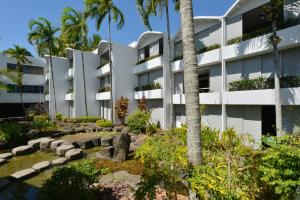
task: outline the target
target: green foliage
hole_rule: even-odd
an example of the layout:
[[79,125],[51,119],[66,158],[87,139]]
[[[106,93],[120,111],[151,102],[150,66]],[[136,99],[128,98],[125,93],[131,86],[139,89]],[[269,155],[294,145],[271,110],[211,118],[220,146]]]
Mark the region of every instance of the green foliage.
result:
[[202,48],[197,50],[197,54],[199,54],[210,51],[216,49],[220,48],[222,46],[219,44],[216,44],[212,45],[205,47]]
[[61,121],[63,117],[62,113],[58,112],[57,114],[56,112],[56,120]]
[[25,137],[23,133],[23,127],[19,124],[12,122],[8,122],[10,123],[4,123],[0,124],[0,143],[5,142],[3,143],[8,143],[8,146],[15,146],[23,143],[25,139]]
[[71,88],[65,93],[68,94],[73,93],[74,92],[73,88]]
[[124,170],[131,174],[140,175],[142,174],[143,170],[143,163],[139,160],[135,159],[122,162],[115,162],[112,160],[100,159],[94,161],[96,168],[101,169],[106,169],[111,173]]
[[151,115],[152,114],[148,111],[137,109],[135,111],[128,116],[127,121],[127,125],[129,129],[129,131],[134,133],[136,134],[145,133],[147,126],[150,120]]
[[96,121],[97,126],[102,127],[112,127],[113,125],[112,121],[107,120],[103,119]]
[[82,162],[73,164],[70,166],[59,169],[54,172],[52,178],[46,181],[43,185],[39,192],[38,199],[41,200],[50,200],[54,199],[59,200],[85,199],[93,199],[93,192],[90,185],[97,181],[98,178],[101,173],[101,169],[97,170],[91,161],[84,161]]
[[121,122],[122,125],[126,124],[125,123],[125,118],[128,113],[129,98],[125,98],[121,96],[121,97],[116,103],[114,107],[116,113]]
[[102,87],[98,89],[98,93],[108,92],[111,91],[111,87],[109,86],[105,87]]
[[264,141],[270,148],[265,149],[262,159],[262,163],[259,168],[261,175],[261,180],[266,184],[274,188],[275,189],[275,193],[281,196],[281,199],[294,199],[294,195],[296,192],[296,190],[300,185],[300,137],[288,135],[280,138],[273,137],[266,139],[265,137]]
[[62,117],[62,121],[66,123],[96,123],[96,121],[101,120],[101,117],[97,116],[83,116],[75,118]]
[[44,115],[35,115],[34,117],[34,121],[41,120],[45,120],[43,121],[50,120],[50,116]]
[[140,87],[136,87],[135,90],[136,91],[143,91],[150,90],[161,89],[162,88],[160,84],[161,83],[154,83],[146,85]]
[[59,127],[51,121],[49,116],[39,115],[41,116],[34,116],[34,119],[32,123],[32,128],[37,129],[41,131],[52,131],[57,129]]

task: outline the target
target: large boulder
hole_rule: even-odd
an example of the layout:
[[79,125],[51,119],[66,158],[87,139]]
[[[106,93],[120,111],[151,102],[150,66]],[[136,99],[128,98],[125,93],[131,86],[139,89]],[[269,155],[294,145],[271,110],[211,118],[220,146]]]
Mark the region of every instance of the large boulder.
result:
[[114,147],[112,146],[108,146],[110,147],[103,147],[100,153],[99,157],[102,158],[107,159],[111,159],[114,153]]
[[67,151],[65,155],[65,157],[69,160],[74,160],[81,159],[83,157],[83,153],[82,149],[72,149],[68,151]]
[[112,146],[113,142],[113,139],[115,138],[109,136],[101,138],[101,146],[106,147]]
[[34,169],[30,168],[28,169],[22,170],[15,173],[10,176],[13,178],[19,180],[23,180],[31,177],[35,175],[36,173],[36,171]]
[[131,140],[129,134],[125,133],[121,132],[123,133],[121,133],[115,137],[113,142],[114,150],[113,160],[120,162],[124,162],[127,158],[129,151]]
[[4,154],[0,154],[0,159],[9,159],[13,157],[13,154],[11,153],[2,153]]
[[26,145],[24,146],[20,146],[12,149],[12,153],[15,157],[16,156],[24,155],[32,153],[33,150],[31,146]]
[[40,162],[33,165],[32,168],[37,171],[41,171],[46,169],[50,167],[50,162],[48,161],[42,161],[44,162]]
[[64,140],[56,140],[52,142],[51,141],[50,149],[53,151],[55,151],[57,147],[58,147],[64,142],[66,141]]
[[51,162],[52,166],[60,166],[66,164],[68,161],[68,159],[64,157],[56,159]]
[[42,138],[31,140],[28,141],[28,146],[31,146],[33,150],[38,150],[40,148],[40,144],[42,140],[49,139],[49,137],[45,137],[43,138]]
[[52,142],[55,140],[52,138],[45,138],[41,140],[40,143],[40,149],[42,150],[46,150],[50,148],[51,141]]
[[81,148],[82,149],[88,149],[94,147],[94,143],[93,143],[92,139],[88,139],[90,140],[84,140],[78,141],[76,142],[77,146]]
[[72,149],[74,149],[74,145],[68,144],[64,144],[60,146],[56,149],[56,154],[59,156],[65,156],[66,152]]

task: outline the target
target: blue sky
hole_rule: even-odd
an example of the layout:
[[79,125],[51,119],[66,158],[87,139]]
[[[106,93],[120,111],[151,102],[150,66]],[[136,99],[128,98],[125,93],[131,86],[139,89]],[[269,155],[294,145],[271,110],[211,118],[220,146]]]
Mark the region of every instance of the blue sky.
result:
[[[76,9],[82,10],[84,9],[83,0],[1,0],[0,13],[0,51],[10,47],[14,44],[19,44],[27,48],[35,55],[35,48],[27,42],[28,26],[28,21],[33,18],[42,17],[46,17],[54,24],[58,26],[60,25],[60,19],[62,11],[65,7],[70,6]],[[125,16],[125,27],[119,32],[114,25],[112,32],[114,41],[124,44],[128,44],[135,40],[146,30],[144,27],[136,10],[135,0],[115,0],[115,2],[123,12]],[[223,15],[226,11],[236,0],[194,0],[194,16],[203,15],[218,16]],[[153,30],[161,31],[165,31],[165,24],[164,17],[152,18],[151,22]],[[171,14],[171,22],[172,36],[178,31],[179,23],[179,14],[172,11]],[[105,22],[99,31],[103,39],[107,38],[107,25]],[[94,27],[95,27],[93,22],[89,21],[90,34],[97,32]]]

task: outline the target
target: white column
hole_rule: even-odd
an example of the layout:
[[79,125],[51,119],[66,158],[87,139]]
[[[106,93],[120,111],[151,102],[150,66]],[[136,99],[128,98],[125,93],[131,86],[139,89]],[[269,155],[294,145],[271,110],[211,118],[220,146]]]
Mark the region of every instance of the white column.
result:
[[221,51],[221,55],[222,63],[221,61],[222,67],[221,65],[222,71],[222,89],[221,93],[222,111],[222,131],[225,131],[227,128],[227,111],[225,102],[223,102],[223,96],[225,91],[226,93],[227,89],[227,75],[226,66],[226,62],[223,57],[224,48],[226,45],[227,36],[226,35],[226,18],[223,17],[221,20],[222,20],[222,40]]

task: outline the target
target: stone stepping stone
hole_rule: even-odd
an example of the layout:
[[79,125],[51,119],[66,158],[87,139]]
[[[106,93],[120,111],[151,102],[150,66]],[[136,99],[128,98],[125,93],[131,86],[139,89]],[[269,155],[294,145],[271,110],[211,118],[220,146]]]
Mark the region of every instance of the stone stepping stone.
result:
[[121,132],[123,128],[121,127],[116,127],[112,129],[114,130],[112,131],[117,132]]
[[64,144],[60,146],[56,149],[56,154],[59,156],[65,156],[66,152],[72,149],[74,149],[74,145],[72,145],[68,144],[70,145],[66,144],[67,145]]
[[1,159],[0,157],[0,166],[6,163],[7,161],[5,159]]
[[52,142],[51,141],[50,149],[54,151],[55,149],[56,151],[56,148],[60,146],[64,141],[65,143],[65,140],[56,140]]
[[12,149],[12,154],[15,156],[25,155],[31,153],[32,153],[33,150],[31,146],[26,145],[24,146],[20,146]]
[[77,140],[76,145],[82,149],[88,149],[94,147],[94,144],[92,140],[84,140],[82,141],[78,141]]
[[52,166],[58,166],[65,165],[68,161],[68,159],[64,157],[56,159],[51,162],[52,164]]
[[106,147],[102,148],[101,152],[100,153],[100,157],[110,159],[112,158],[114,151],[114,147],[112,146],[108,146],[110,147]]
[[48,138],[46,139],[42,139],[40,143],[40,148],[41,150],[45,150],[49,149],[51,142],[55,141],[54,140],[53,138]]
[[35,176],[36,171],[34,169],[30,168],[28,169],[22,170],[15,173],[10,176],[13,178],[14,178],[18,180],[23,180],[33,176],[34,174]]
[[103,132],[103,128],[101,127],[97,127],[96,130],[98,132]]
[[94,146],[100,146],[101,144],[101,137],[97,138],[92,139],[92,142]]
[[134,188],[136,188],[138,184],[141,180],[141,176],[139,175],[135,175],[131,174],[127,177],[126,182]]
[[2,153],[4,154],[0,154],[0,159],[9,159],[13,157],[13,154],[11,153]]
[[103,132],[112,132],[113,129],[111,128],[103,128]]
[[50,167],[50,162],[48,161],[42,161],[44,162],[40,162],[33,165],[32,168],[37,171],[41,171],[46,169]]
[[113,144],[113,137],[104,137],[102,138],[101,139],[101,146],[106,147],[112,146]]
[[33,150],[36,150],[40,148],[40,146],[41,140],[48,139],[50,138],[46,137],[44,138],[42,138],[31,140],[28,141],[28,146],[31,146]]
[[82,158],[83,157],[83,153],[82,149],[72,149],[68,151],[67,151],[65,155],[66,158],[71,161],[72,160],[77,160]]
[[0,178],[0,191],[5,188],[9,185],[10,185],[11,181],[9,179],[5,178]]

